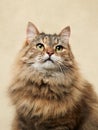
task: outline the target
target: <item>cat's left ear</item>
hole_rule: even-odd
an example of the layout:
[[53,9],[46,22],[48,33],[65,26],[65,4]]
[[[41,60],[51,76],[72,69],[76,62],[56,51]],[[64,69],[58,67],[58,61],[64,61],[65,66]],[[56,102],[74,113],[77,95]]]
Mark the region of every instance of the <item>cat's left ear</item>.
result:
[[27,32],[27,38],[26,38],[28,43],[31,43],[34,38],[39,34],[39,32],[35,25],[33,23],[29,22],[28,23],[27,30],[26,34]]
[[71,33],[70,26],[65,27],[62,31],[61,31],[59,35],[63,41],[68,42],[69,42],[70,35]]

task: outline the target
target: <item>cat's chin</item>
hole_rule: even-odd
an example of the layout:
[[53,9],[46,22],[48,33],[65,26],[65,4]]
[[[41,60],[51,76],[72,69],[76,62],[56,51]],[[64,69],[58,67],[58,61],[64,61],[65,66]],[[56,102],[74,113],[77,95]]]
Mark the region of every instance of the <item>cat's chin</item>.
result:
[[50,71],[48,70],[53,70],[57,69],[56,65],[50,60],[45,61],[47,62],[41,63],[37,63],[33,64],[33,67],[38,70],[41,71],[45,70]]
[[42,64],[42,68],[49,70],[55,69],[56,68],[55,64],[51,61],[49,61],[51,60],[47,61]]

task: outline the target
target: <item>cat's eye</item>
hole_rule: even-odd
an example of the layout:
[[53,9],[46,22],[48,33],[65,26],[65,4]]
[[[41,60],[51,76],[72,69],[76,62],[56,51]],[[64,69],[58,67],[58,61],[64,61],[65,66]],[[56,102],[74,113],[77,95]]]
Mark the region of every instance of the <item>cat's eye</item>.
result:
[[44,49],[44,45],[42,43],[38,43],[36,46],[36,47],[39,51],[43,51]]
[[62,52],[64,48],[62,45],[58,45],[57,47],[56,45],[55,51],[58,52]]

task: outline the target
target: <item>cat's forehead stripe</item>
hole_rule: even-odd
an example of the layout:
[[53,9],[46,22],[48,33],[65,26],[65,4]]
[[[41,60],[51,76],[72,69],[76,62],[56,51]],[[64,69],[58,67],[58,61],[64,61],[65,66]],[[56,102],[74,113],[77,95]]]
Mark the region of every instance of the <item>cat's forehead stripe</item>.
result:
[[46,34],[48,35],[43,34],[45,35],[41,37],[43,42],[44,43],[50,45],[57,44],[58,43],[58,39],[56,35],[52,35]]
[[45,43],[49,43],[50,39],[49,36],[45,36],[43,39],[44,44]]

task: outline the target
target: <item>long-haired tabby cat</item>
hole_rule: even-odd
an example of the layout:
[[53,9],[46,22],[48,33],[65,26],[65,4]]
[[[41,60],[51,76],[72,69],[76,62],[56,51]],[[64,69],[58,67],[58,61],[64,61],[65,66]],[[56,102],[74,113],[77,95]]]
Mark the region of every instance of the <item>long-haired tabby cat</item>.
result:
[[17,56],[14,70],[14,74],[9,89],[9,94],[12,101],[13,105],[15,105],[16,111],[15,120],[14,118],[12,130],[98,130],[98,102],[97,97],[93,89],[91,84],[84,79],[80,73],[76,62],[70,47],[69,43],[70,31],[70,27],[68,26],[62,30],[59,34],[51,34],[39,33],[38,29],[31,23],[29,21],[27,29],[27,37],[25,43]]

